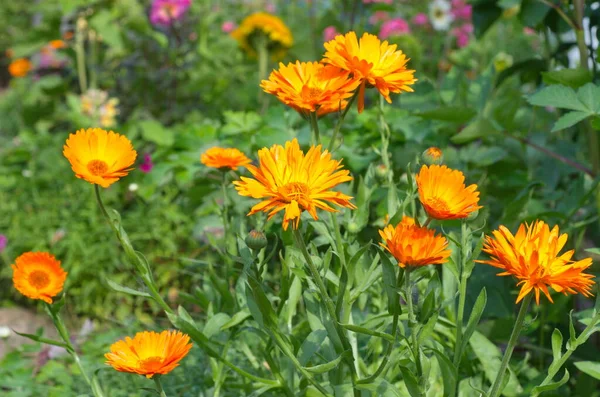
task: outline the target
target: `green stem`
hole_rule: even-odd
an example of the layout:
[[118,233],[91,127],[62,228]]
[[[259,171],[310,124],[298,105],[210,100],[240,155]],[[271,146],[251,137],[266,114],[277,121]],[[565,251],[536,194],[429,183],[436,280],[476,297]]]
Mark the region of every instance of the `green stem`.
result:
[[83,29],[84,20],[78,20],[77,25],[75,42],[75,49],[77,66],[78,78],[81,92],[84,93],[87,91],[86,62],[85,61],[85,47],[84,43],[85,39],[85,32]]
[[332,152],[334,148],[335,142],[340,131],[343,123],[348,112],[352,106],[355,100],[358,95],[359,90],[357,88],[355,92],[350,99],[347,104],[340,117],[333,132],[333,134],[328,147],[328,152]]
[[[148,289],[150,294],[157,304],[166,312],[170,314],[174,312],[173,311],[164,300],[158,291],[151,274],[150,269],[147,269],[146,264],[141,262],[141,260],[129,242],[125,239],[123,235],[126,232],[120,232],[111,219],[103,203],[100,193],[98,185],[94,184],[96,198],[101,211],[115,233],[130,262],[132,263],[141,274],[144,283]],[[146,271],[140,271],[140,269],[144,269]]]
[[[393,316],[392,325],[392,333],[394,341],[393,342],[389,342],[383,357],[382,361],[376,371],[370,376],[366,378],[359,380],[358,383],[364,384],[373,382],[385,369],[389,362],[389,358],[397,340],[398,334],[398,324],[399,312],[400,311],[396,310]],[[397,278],[396,283],[396,287],[399,288],[402,281],[403,273],[400,269]]]
[[[267,78],[269,58],[269,53],[267,45],[267,37],[261,35],[257,40],[258,66],[258,79],[260,84],[262,80]],[[260,106],[260,110],[261,114],[265,112],[267,108],[268,104],[268,97],[265,92],[261,89],[259,89],[258,94],[258,99]]]
[[498,397],[501,393],[501,388],[503,381],[504,375],[508,367],[509,362],[521,331],[531,301],[533,296],[533,290],[523,300],[506,349],[497,375],[488,395],[488,397]]
[[567,350],[557,362],[553,362],[548,370],[548,374],[541,384],[538,386],[544,386],[551,382],[556,374],[568,360],[573,353],[576,349],[578,347],[585,342],[593,328],[595,327],[600,319],[600,311],[598,311],[586,327],[581,333],[574,343],[567,344],[568,348]]
[[414,312],[413,303],[413,299],[412,294],[413,286],[410,280],[411,267],[406,267],[405,270],[406,294],[408,317],[409,327],[411,332],[411,336],[413,352],[417,369],[418,383],[421,384],[423,373],[422,366],[420,358],[420,350],[417,332],[417,324],[416,317]]
[[312,134],[311,141],[313,145],[317,145],[320,144],[320,136],[317,117],[317,113],[315,112],[311,112],[309,117],[310,117],[311,128]]
[[160,375],[155,375],[151,378],[153,379],[156,386],[157,391],[160,396],[161,397],[167,397],[165,392],[160,381]]
[[462,331],[463,325],[464,313],[467,291],[467,277],[461,273],[461,278],[459,290],[459,301],[457,310],[456,331],[456,342],[455,347],[453,365],[458,369],[460,364],[462,353],[460,349],[462,343],[463,329]]
[[[314,264],[302,237],[301,232],[297,229],[293,229],[293,234],[297,245],[304,257],[312,277],[319,290],[322,301],[324,301],[327,311],[332,320],[337,334],[342,344],[344,350],[351,350],[351,346],[344,331],[340,325],[339,320],[336,314],[335,306],[327,291],[325,284],[318,270]],[[357,373],[354,364],[354,357],[352,356],[347,359],[346,361],[350,369],[353,385],[355,385],[357,381]],[[354,396],[360,396],[360,391],[354,387]]]

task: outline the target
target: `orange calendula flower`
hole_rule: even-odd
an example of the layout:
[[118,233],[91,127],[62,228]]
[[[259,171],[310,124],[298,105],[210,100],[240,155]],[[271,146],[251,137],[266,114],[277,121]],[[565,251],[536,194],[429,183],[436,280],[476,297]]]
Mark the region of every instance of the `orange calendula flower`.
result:
[[278,70],[274,70],[270,75],[268,80],[263,80],[260,85],[265,92],[275,95],[280,101],[293,108],[302,114],[307,115],[311,112],[316,112],[319,116],[346,108],[347,103],[346,99],[352,96],[361,81],[349,79],[349,73],[340,69],[327,66],[317,62],[302,62],[296,61],[296,63],[290,63],[286,66],[281,62]]
[[111,345],[110,352],[105,354],[106,363],[118,371],[139,374],[151,378],[155,375],[165,375],[172,371],[188,353],[192,346],[189,336],[178,331],[165,330],[160,333],[150,331],[138,332],[133,339],[127,336],[124,340],[120,340]]
[[59,39],[55,40],[52,40],[49,42],[49,46],[54,49],[61,49],[66,47],[66,45],[64,41]]
[[108,132],[99,128],[90,128],[86,130],[80,130],[69,136],[63,149],[63,154],[69,161],[76,176],[89,182],[106,188],[121,178],[127,175],[136,159],[137,153],[133,148],[131,142],[124,136],[112,131]]
[[252,162],[242,151],[235,148],[226,148],[214,147],[204,152],[201,156],[201,163],[209,167],[223,169],[228,168],[232,170],[236,170],[240,167],[244,167]]
[[355,209],[355,205],[350,202],[352,197],[341,193],[329,190],[342,183],[352,180],[348,170],[342,170],[341,160],[331,160],[331,154],[326,150],[321,152],[321,146],[312,146],[306,154],[300,148],[298,141],[294,140],[286,142],[285,147],[278,145],[274,145],[270,148],[263,148],[258,152],[259,166],[248,165],[247,168],[255,178],[241,177],[241,181],[235,181],[234,185],[240,195],[264,200],[252,208],[248,215],[254,214],[260,211],[269,212],[269,219],[284,209],[283,228],[287,230],[288,222],[293,221],[293,227],[297,230],[302,211],[306,211],[317,221],[317,208],[331,212],[337,212],[330,204]]
[[578,292],[587,297],[592,295],[591,290],[594,276],[582,272],[592,265],[592,259],[588,258],[578,261],[572,261],[573,250],[568,251],[561,255],[558,254],[566,244],[568,237],[566,233],[560,235],[558,226],[554,226],[551,230],[545,222],[537,220],[532,224],[521,224],[516,235],[512,234],[506,227],[502,226],[486,238],[483,250],[492,257],[488,260],[478,260],[477,262],[487,264],[505,270],[498,276],[515,276],[519,281],[517,285],[521,285],[521,289],[516,301],[518,303],[534,289],[537,304],[539,304],[540,290],[544,293],[550,302],[553,302],[547,287],[566,294],[574,294]]
[[441,149],[437,147],[431,147],[427,149],[422,153],[422,158],[425,164],[431,165],[434,164],[440,165],[443,161],[443,153]]
[[67,274],[62,268],[60,262],[51,254],[44,252],[27,252],[16,258],[15,263],[11,266],[13,270],[13,282],[14,286],[20,293],[29,298],[42,300],[51,305],[52,299],[62,291]]
[[352,31],[343,35],[338,35],[332,40],[324,44],[326,51],[322,62],[338,67],[351,73],[354,78],[361,81],[358,99],[358,108],[361,113],[364,108],[364,95],[365,87],[375,87],[386,100],[391,103],[390,93],[414,92],[410,86],[417,81],[414,77],[414,70],[407,69],[408,58],[401,50],[397,50],[397,45],[391,45],[386,41],[381,42],[377,36],[366,33],[358,40],[355,32]]
[[19,58],[12,61],[9,65],[8,70],[11,76],[19,78],[27,75],[32,68],[32,63],[28,59],[24,58]]
[[420,200],[423,206],[430,217],[440,220],[460,219],[465,218],[482,207],[478,205],[479,195],[476,184],[465,187],[465,177],[463,173],[457,170],[453,170],[444,165],[432,165],[430,166],[424,165],[416,177]]
[[231,36],[238,41],[241,48],[251,57],[256,57],[259,50],[260,40],[267,40],[264,44],[273,59],[281,59],[293,43],[293,37],[289,29],[281,19],[273,15],[262,12],[257,12],[246,17],[240,24],[238,28],[231,32]]
[[436,235],[434,230],[416,225],[414,219],[410,217],[404,216],[402,220],[396,227],[389,225],[378,231],[384,242],[379,244],[396,258],[400,267],[415,266],[422,266],[434,264],[442,264],[447,262],[451,252],[448,248],[448,241],[444,236]]

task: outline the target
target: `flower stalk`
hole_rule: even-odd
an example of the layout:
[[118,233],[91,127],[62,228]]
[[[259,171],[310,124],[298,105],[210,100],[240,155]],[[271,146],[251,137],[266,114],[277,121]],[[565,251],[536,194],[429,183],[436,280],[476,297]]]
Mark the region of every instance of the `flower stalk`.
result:
[[514,326],[507,346],[498,372],[494,382],[488,394],[489,397],[499,397],[502,391],[501,387],[503,383],[504,375],[505,374],[514,349],[516,345],[521,331],[523,327],[524,321],[531,301],[533,296],[533,292],[529,292],[523,300]]
[[410,274],[412,271],[410,267],[406,267],[405,274],[405,282],[408,317],[408,321],[411,334],[412,348],[417,370],[417,374],[420,386],[423,373],[422,364],[420,358],[420,349],[417,331],[418,324],[416,318],[413,305],[413,295],[412,297],[413,285],[410,279]]
[[154,382],[158,393],[160,397],[167,397],[167,396],[162,386],[159,375],[156,375],[152,377],[152,378]]

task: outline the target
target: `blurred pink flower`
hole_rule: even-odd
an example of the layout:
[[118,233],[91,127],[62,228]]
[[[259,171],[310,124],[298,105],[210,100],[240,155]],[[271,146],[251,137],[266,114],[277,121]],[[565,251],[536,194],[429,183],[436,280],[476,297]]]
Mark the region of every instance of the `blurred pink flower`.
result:
[[181,19],[191,5],[191,0],[154,0],[151,6],[150,19],[151,23],[155,25],[167,26],[171,25],[175,21]]
[[266,4],[265,9],[268,13],[274,14],[276,11],[276,7],[274,3],[270,3],[270,2]]
[[369,18],[369,23],[374,25],[388,20],[390,19],[388,12],[382,11],[377,11],[374,13]]
[[236,24],[232,21],[224,21],[221,27],[222,32],[226,33],[230,33],[231,32],[236,28]]
[[325,42],[329,41],[334,39],[339,33],[335,27],[333,26],[329,26],[325,28],[323,32],[323,38]]
[[379,3],[392,4],[393,0],[363,0],[364,5],[365,4],[374,3]]
[[390,20],[383,23],[379,36],[380,38],[385,39],[391,36],[395,36],[410,33],[410,28],[407,21],[401,18],[397,18]]
[[524,27],[523,29],[523,33],[526,35],[536,35],[537,33],[535,29],[528,27]]
[[5,249],[8,243],[8,240],[6,236],[2,234],[0,234],[0,254]]
[[467,46],[470,40],[473,29],[473,25],[469,23],[452,29],[451,33],[456,39],[457,46],[460,48]]
[[465,0],[452,0],[452,6],[451,13],[455,19],[460,19],[470,21],[472,16],[472,7],[469,3],[468,5]]
[[412,23],[417,26],[422,26],[427,24],[428,22],[428,18],[426,14],[424,13],[419,13],[415,15],[412,20]]
[[154,165],[152,161],[151,155],[149,153],[145,153],[143,162],[139,167],[140,171],[144,173],[150,173]]

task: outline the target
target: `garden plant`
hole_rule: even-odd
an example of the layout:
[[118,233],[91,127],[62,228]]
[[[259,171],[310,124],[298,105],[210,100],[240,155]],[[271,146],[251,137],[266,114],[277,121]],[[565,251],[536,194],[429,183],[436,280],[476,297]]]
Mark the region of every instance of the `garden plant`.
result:
[[[0,122],[0,396],[351,396],[472,397],[527,396],[600,396],[600,300],[597,280],[600,251],[600,62],[600,0],[333,0],[321,1],[205,0],[43,0],[33,3],[6,2],[0,5],[2,60]],[[41,326],[18,317],[34,316]]]

